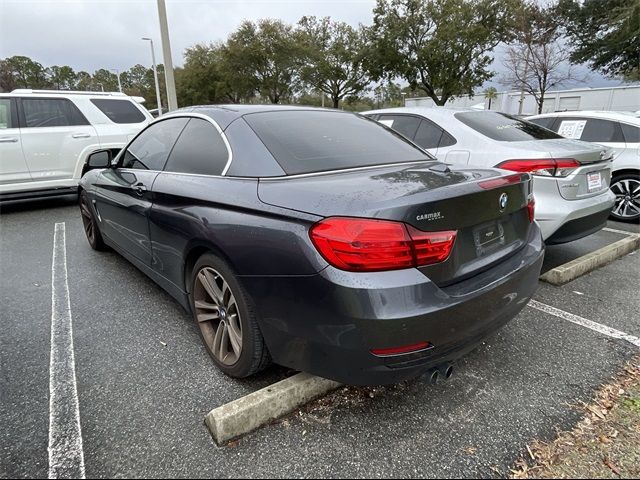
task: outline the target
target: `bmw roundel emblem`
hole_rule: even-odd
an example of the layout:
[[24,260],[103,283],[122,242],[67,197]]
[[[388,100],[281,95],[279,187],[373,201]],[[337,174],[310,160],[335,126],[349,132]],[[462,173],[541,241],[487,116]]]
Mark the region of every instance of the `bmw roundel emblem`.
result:
[[508,196],[506,193],[502,193],[500,197],[499,198],[499,203],[500,211],[504,211],[506,209],[508,202]]

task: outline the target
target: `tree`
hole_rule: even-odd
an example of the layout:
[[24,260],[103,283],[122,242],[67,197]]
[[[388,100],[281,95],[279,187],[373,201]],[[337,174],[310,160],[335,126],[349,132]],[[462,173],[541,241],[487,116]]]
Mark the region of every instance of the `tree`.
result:
[[[158,81],[160,92],[160,97],[162,105],[168,106],[165,71],[163,64],[157,64],[157,69]],[[153,75],[153,70],[150,68],[148,72],[149,81],[154,83],[154,88],[152,96],[151,105],[156,105],[155,82]],[[174,69],[174,76],[175,74],[175,67]]]
[[314,90],[310,91],[304,90],[296,97],[296,103],[307,106],[313,106],[318,107],[322,106],[323,95]]
[[542,113],[546,92],[550,89],[561,85],[569,81],[581,80],[570,63],[570,53],[561,42],[562,30],[561,21],[557,16],[553,7],[545,7],[533,0],[528,3],[523,4],[515,16],[515,43],[507,48],[504,62],[507,72],[500,81],[504,84],[521,89],[533,96],[536,102],[538,113]]
[[375,102],[371,97],[367,96],[351,96],[347,97],[343,103],[343,109],[351,111],[359,112],[364,111],[371,110],[375,108]]
[[221,43],[213,43],[208,45],[201,44],[188,48],[185,53],[185,63],[183,68],[176,77],[177,89],[180,103],[185,105],[218,103],[223,102],[239,103],[252,97],[255,92],[254,79],[246,77],[235,71],[227,55],[226,46]]
[[110,71],[106,69],[100,69],[95,71],[92,78],[94,87],[98,90],[102,90],[106,92],[117,91],[118,89],[118,84],[117,75]]
[[366,55],[366,40],[363,28],[356,29],[343,22],[334,22],[328,17],[320,19],[313,17],[303,17],[298,24],[303,39],[306,55],[305,64],[302,68],[301,77],[304,82],[321,92],[328,95],[332,99],[334,108],[338,108],[340,100],[348,96],[355,96],[366,90],[370,82],[368,74],[364,66]]
[[485,99],[489,99],[488,110],[491,110],[492,100],[498,99],[497,98],[497,91],[495,87],[488,87],[484,92]]
[[180,104],[188,105],[201,104],[216,103],[220,98],[218,85],[221,80],[218,71],[218,67],[217,63],[220,59],[220,47],[214,44],[208,45],[199,44],[186,49],[184,56],[185,60],[184,66],[180,72],[176,77],[176,86]]
[[608,75],[634,76],[634,72],[640,71],[640,1],[633,0],[560,0],[557,10],[562,19],[572,47],[571,60],[578,63],[588,63],[591,67]]
[[623,74],[623,80],[626,82],[636,82],[640,81],[640,66],[637,67],[632,69],[628,71]]
[[48,80],[52,88],[58,90],[71,90],[76,87],[77,79],[77,75],[71,67],[67,66],[52,66],[46,69]]
[[390,108],[403,106],[404,101],[403,96],[404,92],[400,85],[389,80],[378,85],[373,89],[375,104],[378,106],[375,108]]
[[282,100],[291,98],[299,86],[299,72],[302,61],[303,51],[300,40],[295,34],[292,27],[279,20],[264,19],[254,23],[246,20],[229,38],[224,51],[225,63],[228,73],[232,74],[234,79],[242,79],[250,84],[252,88],[275,104]]
[[4,89],[8,90],[7,86],[11,85],[11,89],[18,88],[25,88],[38,89],[47,88],[49,85],[47,80],[45,68],[39,63],[25,56],[14,56],[5,59],[2,66],[3,76]]
[[510,14],[514,6],[514,0],[378,0],[374,12],[374,23],[370,30],[370,37],[373,50],[370,56],[369,68],[374,78],[404,78],[413,89],[420,88],[439,105],[443,105],[452,97],[473,94],[474,89],[495,75],[487,69],[493,60],[491,52],[499,43],[510,38]]
[[124,89],[128,91],[132,95],[138,95],[142,96],[150,90],[155,87],[152,76],[152,74],[150,79],[149,72],[153,70],[140,64],[137,64],[121,74],[121,81]]
[[153,70],[137,63],[136,65],[121,73],[121,82],[125,93],[129,95],[143,97],[146,101],[146,107],[150,109],[157,108],[157,103],[155,89],[155,83],[153,77]]
[[0,92],[10,92],[16,88],[16,82],[14,77],[13,72],[9,63],[5,58],[0,61]]
[[76,73],[76,82],[75,89],[83,91],[90,91],[94,89],[93,84],[93,80],[91,74],[85,71],[81,71]]

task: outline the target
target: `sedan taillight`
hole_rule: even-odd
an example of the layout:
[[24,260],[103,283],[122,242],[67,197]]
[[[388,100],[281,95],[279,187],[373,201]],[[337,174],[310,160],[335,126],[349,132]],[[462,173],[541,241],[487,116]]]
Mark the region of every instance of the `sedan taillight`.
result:
[[534,221],[535,213],[535,199],[532,194],[530,196],[527,205],[527,206],[528,217],[531,224]]
[[311,240],[321,255],[333,266],[342,270],[358,272],[385,271],[423,266],[441,262],[447,259],[451,252],[456,238],[457,231],[425,232],[399,222],[383,220],[346,217],[331,217],[314,224],[310,231]]
[[577,160],[573,159],[517,159],[515,160],[507,160],[497,165],[498,168],[519,172],[525,172],[540,176],[546,176],[565,177],[571,174],[580,164]]

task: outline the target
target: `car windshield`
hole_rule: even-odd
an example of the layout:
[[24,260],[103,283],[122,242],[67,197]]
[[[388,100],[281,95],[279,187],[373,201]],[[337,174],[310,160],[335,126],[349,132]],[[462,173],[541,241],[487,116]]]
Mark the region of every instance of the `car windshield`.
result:
[[351,113],[304,110],[286,110],[282,111],[263,112],[245,115],[245,119],[283,169],[289,175],[413,161],[427,161],[435,159],[400,135],[372,120]]
[[525,141],[534,140],[557,139],[564,138],[559,135],[547,129],[533,123],[521,120],[510,115],[497,112],[479,111],[477,112],[461,112],[454,114],[455,118],[479,133],[494,140],[501,141]]

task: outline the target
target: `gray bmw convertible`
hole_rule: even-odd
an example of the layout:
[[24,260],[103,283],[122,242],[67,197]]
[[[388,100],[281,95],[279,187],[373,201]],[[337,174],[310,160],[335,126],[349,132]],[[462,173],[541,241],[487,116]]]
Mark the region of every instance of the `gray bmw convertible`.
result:
[[144,129],[119,154],[105,149],[90,156],[80,187],[80,208],[87,240],[96,251],[111,247],[156,281],[193,316],[212,359],[223,372],[234,377],[248,377],[272,362],[350,384],[368,385],[393,383],[445,368],[517,315],[535,292],[545,250],[535,218],[530,174],[487,168],[454,168],[439,162],[410,141],[374,121],[352,113],[306,107],[235,105],[191,107],[163,116]]

